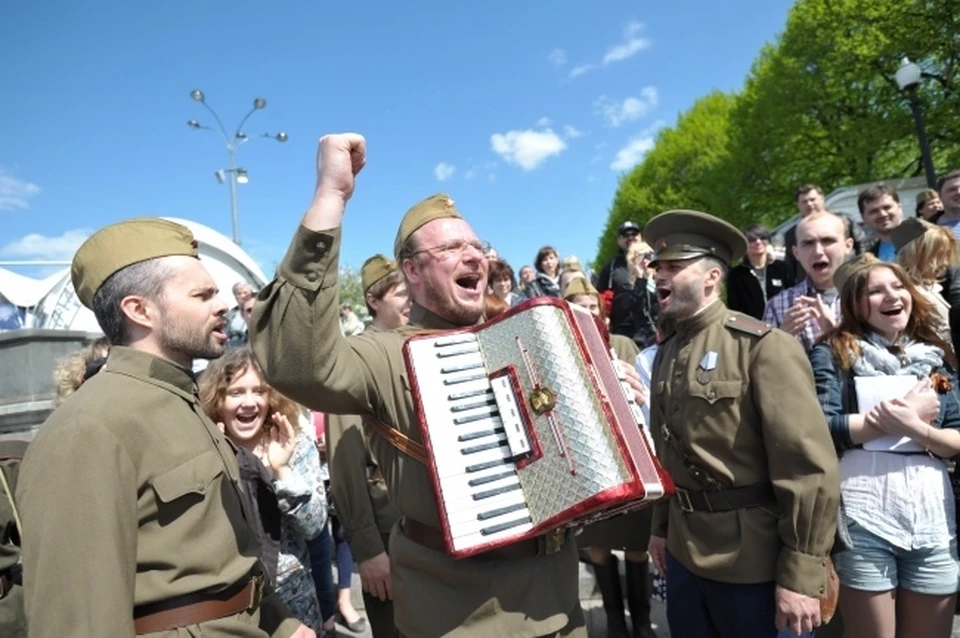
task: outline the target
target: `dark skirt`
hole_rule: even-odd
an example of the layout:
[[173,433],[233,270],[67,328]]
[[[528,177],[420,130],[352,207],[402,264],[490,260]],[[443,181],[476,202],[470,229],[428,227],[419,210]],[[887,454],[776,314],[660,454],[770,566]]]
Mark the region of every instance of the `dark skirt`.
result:
[[653,506],[641,510],[617,516],[589,525],[576,537],[578,546],[583,547],[591,546],[630,551],[647,551],[651,534]]

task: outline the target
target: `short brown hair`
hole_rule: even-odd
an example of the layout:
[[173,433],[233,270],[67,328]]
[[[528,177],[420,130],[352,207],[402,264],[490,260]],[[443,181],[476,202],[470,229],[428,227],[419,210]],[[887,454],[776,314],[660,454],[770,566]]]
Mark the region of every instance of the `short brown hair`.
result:
[[950,171],[941,177],[938,182],[938,186],[937,190],[941,192],[945,183],[954,179],[960,178],[960,169],[955,169]]
[[505,278],[509,279],[511,284],[511,289],[516,288],[516,281],[513,269],[506,261],[497,259],[489,264],[488,281],[491,282],[498,281]]
[[[540,248],[537,254],[534,262],[534,266],[537,272],[544,273],[542,266],[542,262],[548,255],[553,254],[559,260],[559,255],[557,251],[554,247],[548,245]],[[558,271],[559,269],[559,263],[558,265]]]
[[812,184],[805,184],[798,187],[795,192],[794,198],[795,202],[798,201],[801,196],[806,194],[811,191],[815,191],[822,196],[826,196],[823,190],[820,186],[810,183]]
[[206,415],[215,423],[222,421],[222,411],[228,387],[249,370],[253,370],[261,379],[267,402],[267,419],[264,426],[272,425],[272,415],[278,411],[286,417],[295,430],[299,431],[299,422],[300,410],[298,405],[267,384],[261,368],[249,347],[228,349],[222,357],[212,361],[200,375],[198,381],[201,407]]
[[878,200],[885,196],[891,196],[897,203],[901,202],[899,196],[896,190],[884,183],[880,183],[865,189],[859,193],[857,203],[859,211],[863,215],[867,203]]

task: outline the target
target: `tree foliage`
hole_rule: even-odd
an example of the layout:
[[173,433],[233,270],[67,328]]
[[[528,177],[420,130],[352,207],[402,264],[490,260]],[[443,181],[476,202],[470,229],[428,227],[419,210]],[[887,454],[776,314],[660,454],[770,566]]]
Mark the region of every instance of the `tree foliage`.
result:
[[[790,12],[783,34],[760,51],[740,93],[730,96],[722,127],[718,110],[709,111],[716,116],[703,131],[690,129],[690,119],[717,95],[712,93],[679,117],[676,126],[663,132],[643,162],[621,180],[599,250],[601,264],[616,250],[611,230],[624,218],[647,219],[653,214],[676,207],[703,209],[741,226],[754,220],[774,225],[795,213],[792,196],[799,183],[819,183],[827,192],[844,185],[923,174],[912,113],[893,77],[904,55],[917,62],[925,72],[918,91],[926,119],[926,127],[937,169],[942,172],[960,165],[960,92],[958,72],[960,61],[960,14],[956,0],[799,0]],[[704,156],[691,164],[675,165],[664,175],[664,157],[681,159],[680,141],[703,137],[700,149]],[[645,199],[641,193],[658,193],[657,197]]]

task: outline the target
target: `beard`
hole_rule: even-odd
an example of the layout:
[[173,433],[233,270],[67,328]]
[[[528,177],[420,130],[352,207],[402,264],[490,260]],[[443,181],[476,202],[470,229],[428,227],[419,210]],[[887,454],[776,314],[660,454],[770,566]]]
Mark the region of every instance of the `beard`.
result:
[[165,311],[162,316],[163,320],[157,336],[158,342],[165,352],[174,353],[188,359],[216,359],[223,355],[226,346],[214,338],[213,334],[217,319],[202,326],[190,326],[178,321]]
[[703,301],[702,286],[702,282],[690,282],[690,283],[677,287],[672,288],[670,302],[667,307],[661,309],[661,315],[674,320],[687,318],[695,314]]
[[425,279],[426,297],[431,306],[423,306],[430,310],[439,317],[454,325],[463,327],[476,325],[483,315],[482,297],[478,308],[463,305],[444,295],[432,281]]

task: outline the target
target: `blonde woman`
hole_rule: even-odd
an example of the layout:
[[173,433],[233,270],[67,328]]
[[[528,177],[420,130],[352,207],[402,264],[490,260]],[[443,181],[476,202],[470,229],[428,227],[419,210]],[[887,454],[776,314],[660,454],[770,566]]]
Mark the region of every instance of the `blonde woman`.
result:
[[614,289],[613,299],[610,314],[610,329],[612,333],[624,336],[633,340],[639,349],[647,348],[656,342],[656,326],[659,315],[659,306],[653,281],[652,270],[648,267],[654,253],[651,247],[642,241],[631,243],[625,255],[628,271],[628,277],[626,283]]
[[301,622],[315,630],[321,630],[322,622],[318,598],[312,577],[307,542],[321,533],[327,522],[327,505],[317,450],[310,436],[299,428],[299,407],[266,384],[261,370],[248,347],[230,350],[206,368],[199,379],[200,400],[205,413],[218,425],[237,448],[245,496],[253,519],[250,523],[260,535],[262,560],[279,596]]
[[956,239],[948,228],[935,225],[920,219],[907,219],[891,232],[891,239],[897,252],[897,262],[907,273],[922,295],[933,304],[938,320],[938,334],[947,343],[953,345],[955,352],[957,347],[952,336],[950,314],[960,311],[960,257]]

